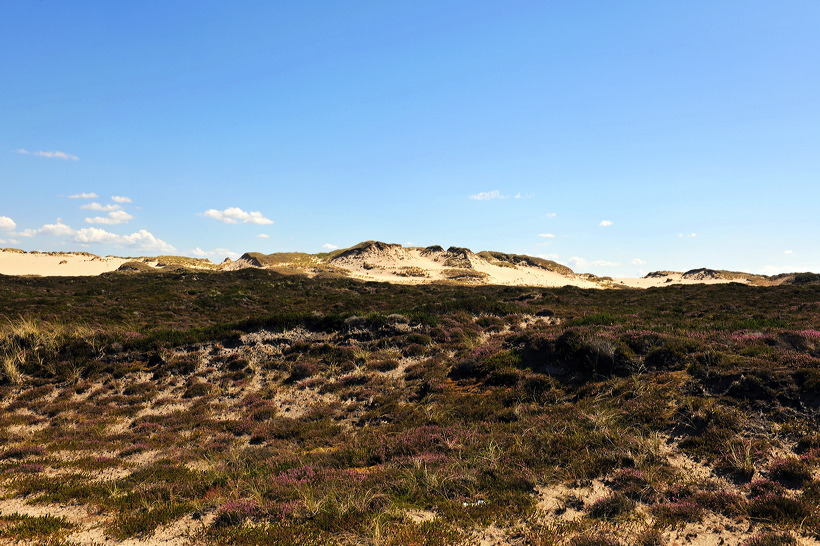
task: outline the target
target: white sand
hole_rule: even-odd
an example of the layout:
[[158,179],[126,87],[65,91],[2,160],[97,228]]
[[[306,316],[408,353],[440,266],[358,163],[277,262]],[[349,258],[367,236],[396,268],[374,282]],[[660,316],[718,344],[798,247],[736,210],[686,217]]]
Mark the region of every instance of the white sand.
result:
[[[488,261],[474,253],[466,255],[471,267],[447,264],[441,254],[426,252],[421,248],[398,247],[364,255],[333,260],[332,265],[348,272],[349,276],[356,279],[401,284],[420,284],[448,280],[447,270],[460,269],[470,270],[478,274],[474,279],[459,279],[469,284],[491,284],[513,286],[551,287],[572,286],[583,288],[606,288],[614,286],[621,286],[641,289],[674,285],[713,284],[748,281],[739,279],[683,278],[682,273],[670,273],[664,276],[648,278],[618,278],[611,281],[594,281],[582,275],[565,275],[541,268],[523,264],[514,265]],[[101,257],[86,253],[49,253],[0,251],[0,275],[64,276],[92,276],[116,270],[131,258]],[[298,269],[305,264],[291,264]],[[279,268],[290,265],[282,263]],[[147,264],[153,266],[158,265],[152,262]]]
[[[363,280],[387,282],[401,284],[420,284],[435,281],[447,280],[446,270],[465,269],[456,265],[448,265],[441,259],[419,248],[390,248],[379,255],[371,254],[361,257],[335,259],[331,264],[349,271],[351,277]],[[523,265],[500,266],[489,262],[475,254],[470,253],[469,258],[473,271],[487,275],[482,278],[476,278],[475,284],[486,284],[545,287],[575,286],[583,288],[603,288],[600,284],[588,280],[579,275],[567,276],[541,268]],[[423,270],[426,276],[406,276],[401,273],[415,270]]]
[[67,276],[91,276],[115,270],[128,260],[124,258],[102,257],[81,253],[24,253],[5,251],[0,251],[0,274],[7,275]]
[[674,285],[715,284],[724,284],[734,282],[748,284],[748,281],[744,279],[713,279],[709,278],[701,279],[691,279],[683,278],[683,273],[671,273],[662,277],[640,278],[618,278],[613,280],[613,285],[622,285],[634,288],[643,288],[658,287]]

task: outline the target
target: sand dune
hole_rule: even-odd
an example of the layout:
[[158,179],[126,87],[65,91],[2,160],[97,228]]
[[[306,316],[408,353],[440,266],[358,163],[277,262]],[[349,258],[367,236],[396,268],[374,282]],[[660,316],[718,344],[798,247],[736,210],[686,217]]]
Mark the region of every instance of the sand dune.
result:
[[771,285],[794,282],[794,274],[771,277],[728,271],[701,268],[685,272],[657,271],[640,278],[612,278],[576,273],[562,264],[529,256],[484,251],[475,253],[468,249],[456,247],[407,247],[375,241],[367,241],[349,248],[321,254],[283,253],[268,254],[248,253],[232,263],[229,259],[218,265],[204,259],[175,256],[146,257],[142,258],[102,257],[85,252],[26,252],[14,249],[0,249],[0,275],[65,276],[83,276],[96,275],[121,269],[133,273],[160,271],[180,267],[218,271],[231,271],[247,268],[263,268],[287,274],[338,276],[366,281],[387,282],[396,284],[455,283],[467,285],[495,285],[549,287],[572,286],[583,288],[647,288],[677,285],[738,283],[760,285]]
[[62,276],[91,276],[115,270],[128,260],[124,258],[110,257],[101,257],[84,252],[52,253],[22,252],[18,251],[1,250],[0,255],[0,274],[7,275]]

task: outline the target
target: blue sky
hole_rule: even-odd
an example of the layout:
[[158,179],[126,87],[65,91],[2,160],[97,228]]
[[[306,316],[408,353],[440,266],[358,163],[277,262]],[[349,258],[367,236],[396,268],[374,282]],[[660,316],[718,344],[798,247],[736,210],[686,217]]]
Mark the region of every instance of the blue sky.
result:
[[220,260],[249,251],[322,251],[371,239],[422,246],[438,244],[543,256],[598,275],[633,276],[660,269],[720,268],[765,273],[820,270],[820,3],[815,1],[563,2],[523,1],[183,2],[75,2],[7,0],[0,7],[0,46],[4,52],[0,85],[0,245],[33,250],[78,250],[117,255],[183,254]]

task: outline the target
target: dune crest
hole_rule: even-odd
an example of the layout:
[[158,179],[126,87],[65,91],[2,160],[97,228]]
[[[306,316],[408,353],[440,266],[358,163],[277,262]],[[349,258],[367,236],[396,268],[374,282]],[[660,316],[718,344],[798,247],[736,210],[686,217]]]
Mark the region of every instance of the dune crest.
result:
[[770,277],[740,272],[699,268],[684,272],[657,271],[640,278],[619,278],[601,277],[587,273],[577,273],[565,265],[538,257],[492,251],[474,252],[467,248],[451,246],[405,247],[400,244],[366,241],[351,247],[324,253],[285,252],[269,254],[249,252],[234,260],[227,259],[218,265],[206,259],[180,256],[128,257],[98,256],[85,252],[27,252],[17,249],[0,249],[0,275],[67,276],[87,276],[116,271],[125,274],[146,274],[179,270],[235,271],[248,268],[268,269],[285,274],[304,275],[310,277],[346,277],[364,281],[387,282],[397,284],[418,284],[441,283],[471,285],[490,285],[548,287],[573,286],[581,288],[647,288],[683,284],[705,284],[736,283],[765,286],[820,282],[820,275],[809,273],[782,274]]

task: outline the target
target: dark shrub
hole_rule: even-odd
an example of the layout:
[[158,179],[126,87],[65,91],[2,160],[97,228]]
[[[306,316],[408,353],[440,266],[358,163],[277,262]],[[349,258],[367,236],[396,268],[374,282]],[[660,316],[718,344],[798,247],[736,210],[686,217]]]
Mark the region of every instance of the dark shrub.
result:
[[0,459],[12,459],[21,460],[33,456],[43,456],[47,452],[43,446],[19,446],[21,447],[11,448],[0,454]]
[[754,498],[770,494],[782,495],[787,490],[779,483],[765,479],[760,479],[752,482],[749,487],[749,497]]
[[786,485],[790,485],[799,486],[812,479],[812,469],[806,461],[793,457],[789,457],[775,460],[771,465],[769,472],[770,477],[775,480]]
[[797,523],[803,520],[812,514],[814,506],[809,503],[783,495],[771,493],[762,495],[754,498],[750,501],[749,508],[749,515],[754,518],[779,523]]
[[659,522],[668,525],[674,525],[680,522],[697,522],[701,520],[703,516],[703,508],[697,504],[692,500],[682,500],[682,501],[663,503],[652,506],[651,512]]
[[798,453],[804,453],[811,450],[820,448],[820,434],[813,434],[802,437],[798,442],[795,451]]
[[655,492],[648,481],[644,472],[636,469],[619,469],[608,482],[610,487],[629,498],[635,500],[647,501],[655,496]]
[[791,534],[771,531],[765,531],[743,542],[741,546],[785,546],[798,545],[797,541]]
[[290,369],[290,375],[287,380],[289,382],[295,382],[315,375],[319,371],[318,365],[314,362],[295,362]]
[[216,518],[213,524],[216,527],[221,527],[238,525],[249,519],[258,519],[265,513],[260,506],[255,500],[247,499],[239,499],[241,500],[231,501],[225,504],[218,509]]
[[183,398],[196,398],[208,395],[211,391],[211,385],[203,382],[196,381],[192,381],[188,386],[183,394]]
[[615,493],[609,496],[599,499],[593,502],[589,509],[589,515],[594,518],[603,519],[610,519],[630,511],[635,508],[635,502],[624,495],[620,493]]
[[603,535],[593,535],[584,534],[575,537],[569,541],[570,546],[620,546],[621,542],[614,538]]

